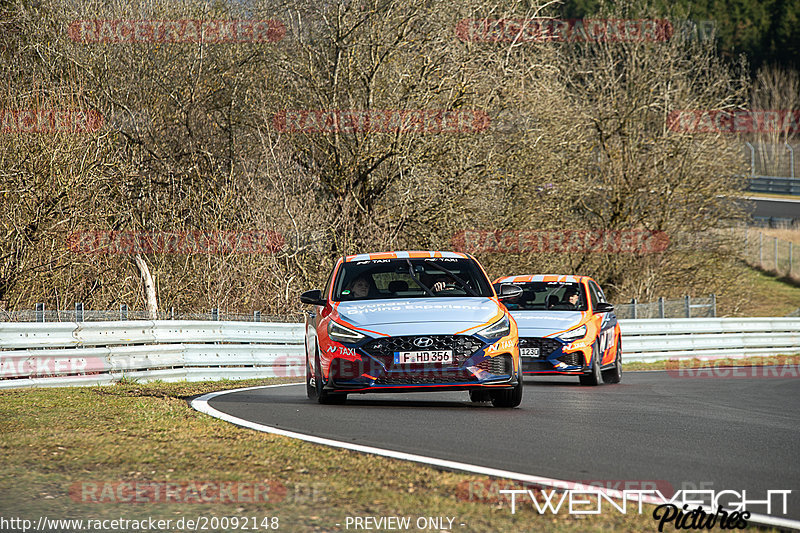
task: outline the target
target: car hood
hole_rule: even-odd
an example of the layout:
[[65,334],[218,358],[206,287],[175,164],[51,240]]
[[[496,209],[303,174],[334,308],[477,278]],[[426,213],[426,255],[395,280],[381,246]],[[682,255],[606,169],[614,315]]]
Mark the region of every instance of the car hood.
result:
[[482,325],[487,324],[501,312],[499,305],[489,298],[475,297],[439,297],[431,298],[396,299],[349,302],[340,302],[335,310],[343,320],[357,327],[392,336],[418,334],[453,334],[474,328],[476,329],[465,333],[474,333]]
[[576,326],[582,321],[585,313],[578,311],[543,311],[511,311],[511,314],[515,319],[517,323],[520,337],[542,337],[566,330]]

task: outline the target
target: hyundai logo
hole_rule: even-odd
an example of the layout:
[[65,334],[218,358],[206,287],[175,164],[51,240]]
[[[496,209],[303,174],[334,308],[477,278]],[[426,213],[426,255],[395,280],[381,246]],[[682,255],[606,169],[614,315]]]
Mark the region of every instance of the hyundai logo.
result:
[[416,338],[413,342],[414,345],[420,348],[427,348],[432,346],[434,342],[432,338],[426,337],[419,337],[421,338]]

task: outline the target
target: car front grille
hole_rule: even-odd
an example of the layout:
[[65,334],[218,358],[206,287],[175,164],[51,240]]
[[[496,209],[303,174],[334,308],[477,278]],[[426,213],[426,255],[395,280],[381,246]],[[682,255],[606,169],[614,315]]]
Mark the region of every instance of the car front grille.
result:
[[519,340],[519,345],[520,349],[525,348],[539,348],[539,355],[537,359],[545,359],[560,347],[562,346],[562,343],[557,340],[549,338],[527,337],[521,337]]
[[[448,368],[461,367],[467,359],[484,346],[483,342],[474,337],[465,335],[415,335],[413,336],[405,336],[387,337],[376,339],[365,344],[360,348],[365,352],[379,361],[388,369],[393,368],[394,352],[407,351],[438,350],[453,350],[453,364],[443,367]],[[431,345],[423,348],[415,345],[413,341],[419,338],[428,338],[432,340]],[[420,368],[442,368],[442,365],[420,365]]]

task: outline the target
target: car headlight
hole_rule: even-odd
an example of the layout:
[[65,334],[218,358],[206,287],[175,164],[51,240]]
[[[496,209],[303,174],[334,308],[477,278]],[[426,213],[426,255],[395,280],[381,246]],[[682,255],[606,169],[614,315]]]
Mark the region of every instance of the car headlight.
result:
[[586,335],[587,329],[586,324],[579,327],[565,332],[561,334],[556,336],[558,338],[564,341],[572,341],[583,337]]
[[365,338],[366,335],[346,327],[331,320],[328,325],[328,335],[331,340],[343,343],[355,343]]
[[478,332],[478,334],[486,338],[504,337],[510,333],[510,322],[506,314],[502,318],[491,325]]

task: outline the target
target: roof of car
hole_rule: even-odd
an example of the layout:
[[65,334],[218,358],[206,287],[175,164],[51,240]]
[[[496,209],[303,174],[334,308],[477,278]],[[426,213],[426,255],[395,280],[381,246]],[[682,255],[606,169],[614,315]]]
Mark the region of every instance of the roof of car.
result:
[[467,254],[461,252],[441,251],[391,251],[389,252],[379,252],[346,256],[344,262],[362,261],[380,259],[402,259],[409,258],[413,259],[422,258],[436,258],[440,257],[445,258],[470,258]]
[[508,283],[531,282],[556,282],[577,283],[582,281],[592,279],[588,276],[568,275],[547,274],[545,275],[521,275],[500,277],[492,283]]

